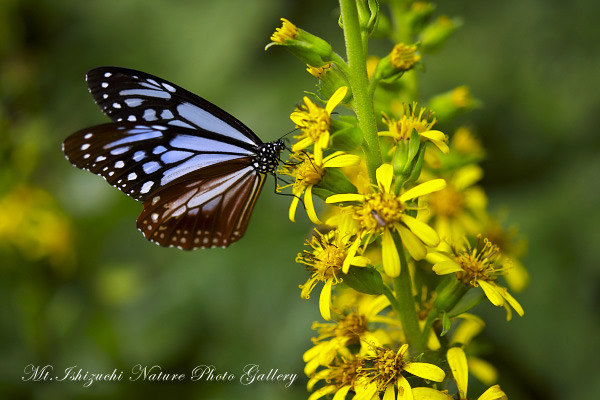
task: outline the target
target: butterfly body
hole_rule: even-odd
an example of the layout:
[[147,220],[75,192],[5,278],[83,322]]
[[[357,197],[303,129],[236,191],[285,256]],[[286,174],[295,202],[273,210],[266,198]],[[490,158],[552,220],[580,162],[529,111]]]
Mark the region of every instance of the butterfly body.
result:
[[162,246],[175,246],[186,250],[210,247],[226,247],[243,236],[252,211],[267,175],[275,173],[285,144],[280,140],[265,144],[247,127],[228,113],[188,91],[162,79],[139,71],[114,67],[102,67],[89,71],[86,78],[90,92],[99,106],[114,122],[85,129],[75,133],[64,141],[63,150],[67,159],[74,165],[99,175],[126,194],[143,203],[144,208],[137,221],[138,228],[146,238]]

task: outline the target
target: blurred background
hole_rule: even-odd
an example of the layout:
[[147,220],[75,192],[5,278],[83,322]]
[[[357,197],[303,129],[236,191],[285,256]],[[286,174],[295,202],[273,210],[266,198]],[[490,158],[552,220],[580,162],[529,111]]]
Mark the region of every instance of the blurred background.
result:
[[[203,398],[306,399],[302,354],[310,345],[311,323],[319,318],[316,297],[302,301],[298,285],[306,281],[306,271],[293,260],[311,230],[305,216],[292,225],[287,219],[288,198],[272,195],[272,181],[268,180],[244,239],[230,248],[189,252],[160,248],[146,241],[134,226],[142,206],[89,173],[75,169],[62,157],[61,142],[79,128],[107,122],[87,92],[83,74],[94,66],[115,65],[138,69],[163,77],[206,98],[237,116],[266,141],[278,138],[293,128],[289,115],[306,90],[313,90],[314,81],[302,64],[281,48],[263,50],[282,16],[306,30],[331,41],[336,51],[344,52],[336,2],[319,0],[154,1],[3,0],[0,4],[0,342],[0,397],[8,399]],[[531,286],[516,296],[525,309],[525,316],[506,323],[503,311],[490,306],[479,308],[488,324],[480,339],[490,349],[489,360],[501,369],[499,382],[511,399],[600,399],[600,340],[600,245],[600,135],[596,134],[600,119],[600,52],[599,5],[591,0],[571,2],[528,0],[499,2],[462,1],[438,4],[438,13],[463,17],[464,24],[441,51],[424,59],[426,68],[421,75],[423,99],[466,83],[485,106],[455,120],[448,130],[466,122],[475,129],[488,152],[483,183],[494,211],[508,210],[507,222],[528,238],[529,252],[522,261],[531,273]],[[94,383],[89,389],[76,382],[22,382],[26,364],[51,365],[59,372],[72,365],[91,372],[129,371],[134,364],[159,365],[167,372],[189,373],[195,365],[213,364],[219,372],[239,373],[247,363],[259,364],[264,373],[272,369],[300,376],[290,389],[279,383],[238,384],[209,382],[147,383],[138,382]],[[373,46],[381,57],[391,46],[382,42]]]

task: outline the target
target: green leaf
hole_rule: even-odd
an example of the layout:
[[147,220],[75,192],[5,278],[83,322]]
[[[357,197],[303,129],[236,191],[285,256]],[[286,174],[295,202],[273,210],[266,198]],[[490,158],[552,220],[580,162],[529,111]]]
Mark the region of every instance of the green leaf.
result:
[[373,295],[378,295],[383,293],[384,287],[382,278],[379,272],[373,267],[359,267],[351,266],[349,270],[348,274],[343,275],[343,282],[358,292]]

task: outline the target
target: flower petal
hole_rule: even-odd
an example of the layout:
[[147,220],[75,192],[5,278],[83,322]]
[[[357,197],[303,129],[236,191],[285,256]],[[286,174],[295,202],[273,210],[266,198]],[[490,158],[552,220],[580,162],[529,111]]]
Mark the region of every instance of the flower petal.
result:
[[294,196],[291,203],[289,210],[289,215],[288,215],[291,222],[295,222],[295,214],[299,200],[299,197]]
[[412,389],[413,397],[414,400],[453,400],[453,397],[451,397],[447,394],[431,388],[425,387],[418,387]]
[[331,113],[336,106],[343,100],[346,95],[348,91],[348,87],[347,86],[343,86],[339,88],[338,88],[331,97],[328,101],[325,108],[330,115]]
[[501,291],[502,295],[518,314],[522,317],[524,315],[524,311],[522,307],[514,297],[505,289]]
[[337,194],[335,195],[330,196],[326,199],[326,203],[331,204],[329,203],[348,202],[363,202],[365,197],[364,195],[358,194]]
[[432,247],[436,247],[439,243],[440,240],[438,235],[435,230],[428,225],[414,218],[405,214],[402,216],[402,220],[415,235],[424,243],[428,246]]
[[331,320],[330,304],[331,296],[331,292],[333,280],[332,277],[326,281],[324,286],[321,292],[319,300],[319,306],[321,314],[324,320],[328,321]]
[[343,263],[342,270],[343,273],[346,274],[348,273],[351,262],[359,248],[361,241],[360,236],[359,235],[354,241],[348,250],[346,257]]
[[397,384],[398,388],[398,400],[413,400],[413,395],[412,390],[409,383],[405,377],[401,375],[398,378]]
[[342,400],[346,399],[347,394],[351,387],[350,385],[346,385],[339,389],[335,394],[332,400]]
[[447,355],[448,362],[459,392],[461,399],[467,399],[468,375],[468,368],[467,359],[465,353],[463,349],[459,347],[453,347],[448,350]]
[[490,300],[490,302],[496,306],[501,306],[505,303],[503,297],[500,292],[501,292],[497,286],[486,281],[478,280],[477,282],[481,287],[485,293],[486,297]]
[[389,230],[385,229],[382,236],[382,260],[384,269],[386,274],[393,278],[400,276],[401,268],[400,260],[397,249],[392,236]]
[[437,382],[441,382],[445,379],[445,374],[443,370],[437,366],[433,364],[421,362],[412,362],[410,363],[406,363],[402,369],[412,374],[428,380],[431,380]]
[[303,139],[296,143],[292,146],[292,151],[294,152],[298,152],[304,149],[309,146],[313,143],[312,139],[308,138],[303,138]]
[[397,229],[399,233],[404,246],[412,257],[412,258],[416,260],[420,260],[424,258],[427,254],[427,249],[423,244],[411,231],[404,227],[398,224]]
[[494,385],[484,392],[478,399],[479,400],[501,400],[506,399],[508,398],[504,392],[501,389],[499,385]]
[[436,264],[432,267],[433,271],[438,275],[444,275],[452,273],[457,272],[463,271],[462,267],[455,262],[450,260],[446,260],[448,261],[443,261]]
[[419,135],[428,139],[441,151],[445,154],[449,154],[449,148],[446,142],[447,140],[446,136],[443,132],[436,130],[424,131],[426,132],[419,133]]
[[323,167],[328,168],[339,168],[357,165],[360,163],[360,157],[357,155],[346,154],[342,154],[337,156],[329,158],[330,156],[324,158],[324,162]]
[[[304,196],[304,200],[306,207],[307,214],[309,218],[313,223],[317,225],[321,225],[322,223],[317,216],[314,206],[312,198],[312,186],[314,185],[309,185],[306,189]],[[294,199],[297,200],[297,198]]]
[[402,202],[421,196],[443,189],[446,185],[446,181],[443,179],[435,179],[428,181],[414,187],[405,192],[399,197]]
[[384,393],[382,400],[396,400],[395,390],[393,385],[389,384],[391,385],[388,385]]
[[390,192],[391,184],[393,176],[393,168],[391,164],[383,164],[377,168],[376,173],[376,178],[379,185],[383,190],[388,193]]
[[324,386],[318,389],[309,396],[308,400],[316,400],[327,395],[334,393],[337,389],[336,387],[332,385],[327,385],[329,386]]

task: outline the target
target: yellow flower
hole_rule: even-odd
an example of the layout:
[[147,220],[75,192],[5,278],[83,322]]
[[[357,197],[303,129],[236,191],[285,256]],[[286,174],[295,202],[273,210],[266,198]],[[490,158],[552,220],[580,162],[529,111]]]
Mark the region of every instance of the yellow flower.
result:
[[301,297],[308,299],[312,291],[318,282],[324,282],[324,286],[320,295],[319,305],[322,317],[326,320],[331,320],[330,302],[331,298],[331,290],[333,285],[341,282],[339,275],[343,265],[347,259],[349,264],[363,267],[368,265],[369,261],[366,257],[356,256],[356,251],[349,255],[350,237],[336,229],[325,234],[322,234],[315,229],[315,235],[305,244],[312,248],[312,251],[305,250],[297,256],[296,261],[306,265],[308,270],[311,274],[308,280],[304,285],[300,285],[301,290]]
[[292,153],[290,163],[286,163],[278,172],[295,178],[294,183],[277,189],[283,189],[289,186],[293,187],[292,192],[294,196],[289,209],[289,217],[290,221],[295,222],[295,214],[301,195],[304,194],[304,201],[307,213],[311,221],[315,224],[322,224],[315,211],[312,196],[312,190],[314,186],[319,184],[324,176],[327,168],[340,168],[355,165],[360,163],[360,157],[355,155],[351,155],[338,151],[324,158],[319,162],[312,156],[305,152],[297,153]]
[[277,29],[270,38],[272,42],[277,43],[284,44],[286,40],[291,40],[295,39],[298,34],[298,29],[295,25],[285,18],[281,18],[282,23],[282,27]]
[[343,352],[345,347],[352,344],[357,345],[363,343],[381,343],[381,338],[375,338],[375,333],[370,330],[369,323],[379,323],[383,320],[376,315],[390,305],[389,301],[384,295],[376,296],[358,296],[358,309],[354,310],[350,305],[344,308],[345,314],[335,322],[313,323],[312,329],[318,331],[318,336],[312,339],[314,346],[303,354],[303,359],[306,363],[305,372],[309,377],[320,366],[328,366],[340,352]]
[[427,206],[428,213],[419,213],[418,219],[431,224],[442,239],[450,243],[455,243],[461,240],[466,235],[473,235],[481,231],[486,217],[487,198],[483,190],[475,185],[483,175],[482,169],[476,165],[468,165],[455,171],[446,180],[448,184],[445,188],[420,199],[423,206]]
[[[400,261],[397,249],[392,234],[392,230],[399,234],[403,244],[414,259],[419,260],[424,258],[428,252],[425,246],[435,247],[439,242],[439,238],[436,232],[426,224],[408,215],[406,211],[410,210],[408,202],[418,197],[445,188],[445,180],[437,179],[426,182],[408,190],[398,196],[391,189],[393,174],[393,167],[389,164],[384,164],[377,169],[376,174],[378,188],[376,192],[365,195],[361,194],[339,194],[328,197],[326,203],[354,202],[348,208],[358,224],[358,232],[347,256],[352,257],[358,249],[363,238],[376,235],[381,237],[383,267],[387,275],[391,277],[397,277],[400,273]],[[349,262],[345,260],[343,270],[347,272],[349,268]]]
[[[436,365],[422,362],[412,362],[407,360],[408,344],[403,344],[397,352],[386,348],[374,347],[370,354],[358,357],[363,360],[363,365],[357,369],[357,375],[354,387],[356,394],[353,400],[370,400],[379,393],[384,393],[384,399],[405,398],[405,394],[411,391],[411,387],[408,381],[404,375],[407,373],[429,380],[436,382],[442,382],[445,377],[444,371]],[[397,398],[395,394],[395,388],[397,388]]]
[[348,352],[342,356],[337,358],[324,369],[319,371],[311,376],[307,385],[308,390],[312,391],[316,383],[325,379],[326,385],[316,390],[309,396],[308,400],[315,400],[334,393],[333,400],[344,400],[349,390],[354,387],[358,369],[361,365],[361,361],[357,359]]
[[[393,138],[396,144],[402,141],[406,141],[410,140],[413,130],[415,130],[423,140],[429,140],[445,154],[449,154],[449,148],[447,144],[448,140],[447,136],[441,131],[431,129],[436,122],[435,118],[429,119],[432,115],[431,111],[425,114],[426,108],[421,108],[417,116],[416,112],[418,103],[414,102],[411,106],[404,105],[404,112],[402,117],[398,120],[389,117],[383,112],[383,121],[388,127],[389,131],[379,131],[378,136],[387,136]],[[389,152],[393,153],[395,146]]]
[[314,143],[314,156],[317,163],[321,164],[323,156],[323,150],[328,147],[330,138],[331,118],[331,114],[334,109],[346,96],[348,89],[346,85],[336,90],[324,108],[313,103],[308,97],[304,97],[304,101],[305,105],[299,107],[291,114],[290,118],[303,133],[294,137],[300,141],[292,146],[292,152],[299,152]]
[[456,273],[456,278],[464,285],[475,287],[481,287],[487,297],[494,306],[503,306],[507,312],[507,320],[511,320],[512,314],[509,305],[513,307],[519,316],[523,316],[524,312],[521,306],[508,292],[506,288],[496,285],[497,276],[505,271],[501,265],[497,266],[498,262],[501,258],[498,247],[485,238],[481,245],[481,235],[478,235],[476,247],[472,249],[468,242],[461,251],[453,247],[454,256],[446,256],[439,253],[431,256],[437,261],[433,266],[433,271],[439,275],[444,275],[452,273]]

